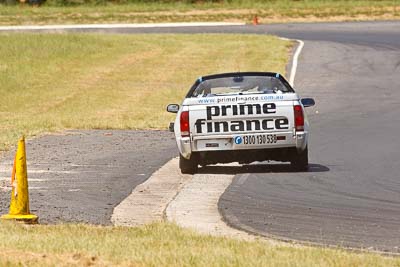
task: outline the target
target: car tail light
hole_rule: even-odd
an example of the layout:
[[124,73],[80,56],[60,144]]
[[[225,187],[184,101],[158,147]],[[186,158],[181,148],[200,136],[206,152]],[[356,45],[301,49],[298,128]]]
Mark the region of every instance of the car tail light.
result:
[[304,117],[303,110],[301,106],[302,105],[295,105],[294,108],[295,127],[295,129],[298,131],[304,131]]
[[184,137],[188,137],[189,135],[189,111],[182,111],[180,117],[180,124],[181,136]]

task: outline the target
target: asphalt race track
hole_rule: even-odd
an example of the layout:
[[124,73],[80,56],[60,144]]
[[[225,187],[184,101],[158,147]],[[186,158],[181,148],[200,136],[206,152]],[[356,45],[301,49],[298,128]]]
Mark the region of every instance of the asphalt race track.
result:
[[[235,227],[261,235],[348,247],[366,248],[390,252],[400,252],[400,143],[397,137],[400,127],[400,22],[356,22],[348,23],[286,24],[249,26],[157,28],[136,29],[90,30],[100,32],[137,33],[232,33],[275,34],[287,38],[302,39],[306,44],[300,57],[294,88],[303,96],[315,97],[317,106],[307,110],[313,131],[309,148],[311,165],[309,171],[300,173],[290,172],[286,164],[272,163],[255,164],[242,167],[208,167],[200,170],[204,173],[222,173],[237,174],[233,182],[219,200],[219,209],[227,223]],[[118,199],[110,200],[110,206],[118,204]],[[157,165],[168,159],[157,159]],[[173,142],[169,142],[168,148],[172,147]]]
[[269,165],[250,168],[250,174],[238,174],[220,200],[219,208],[227,222],[237,227],[263,235],[271,235],[286,239],[291,239],[335,245],[366,248],[392,252],[400,252],[400,143],[397,137],[400,125],[400,23],[350,23],[348,24],[285,25],[269,26],[270,31],[281,36],[305,40],[305,46],[299,60],[299,65],[295,83],[297,89],[302,95],[315,97],[318,105],[308,111],[312,127],[310,150],[311,169],[304,173],[291,173],[281,166]]

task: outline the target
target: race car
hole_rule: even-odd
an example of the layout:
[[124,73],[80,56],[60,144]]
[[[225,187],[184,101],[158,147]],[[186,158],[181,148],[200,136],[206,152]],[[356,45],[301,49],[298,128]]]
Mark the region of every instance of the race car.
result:
[[297,170],[306,170],[308,166],[308,150],[309,124],[304,108],[315,105],[315,101],[311,98],[300,98],[283,76],[278,73],[268,72],[239,72],[210,75],[198,78],[190,89],[181,105],[175,104],[170,104],[166,107],[168,112],[177,113],[175,121],[169,128],[174,132],[180,156],[179,165],[182,173],[194,174],[200,165],[234,162],[245,164],[257,161],[273,160],[277,161],[290,162],[292,167]]

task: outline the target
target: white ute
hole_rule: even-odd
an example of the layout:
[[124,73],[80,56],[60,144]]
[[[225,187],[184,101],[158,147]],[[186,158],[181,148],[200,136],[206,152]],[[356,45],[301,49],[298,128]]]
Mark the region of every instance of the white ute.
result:
[[308,166],[308,147],[309,125],[304,108],[316,104],[312,98],[300,98],[286,80],[279,73],[263,72],[241,72],[237,73],[228,73],[205,76],[197,79],[189,91],[181,106],[174,104],[168,104],[167,111],[177,114],[175,122],[169,128],[174,131],[180,155],[179,165],[182,173],[195,173],[200,165],[234,162],[238,162],[242,164],[265,160],[288,161],[295,170],[306,170]]

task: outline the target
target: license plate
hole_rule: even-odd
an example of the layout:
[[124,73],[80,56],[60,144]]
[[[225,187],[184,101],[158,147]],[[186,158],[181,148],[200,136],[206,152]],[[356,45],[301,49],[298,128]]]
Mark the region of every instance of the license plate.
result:
[[277,136],[274,134],[259,134],[257,135],[248,135],[238,136],[234,137],[234,141],[236,145],[253,145],[272,144],[277,143]]

